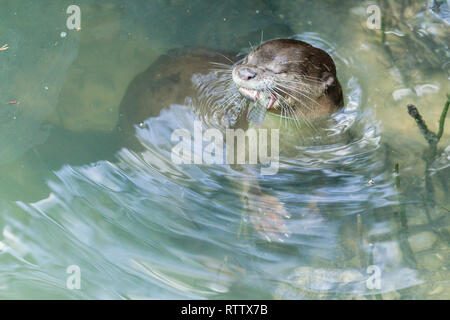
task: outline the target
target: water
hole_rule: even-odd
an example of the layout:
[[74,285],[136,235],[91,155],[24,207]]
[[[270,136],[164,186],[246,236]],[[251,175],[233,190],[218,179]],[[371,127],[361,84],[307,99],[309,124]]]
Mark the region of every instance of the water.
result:
[[[403,19],[417,28],[416,38],[434,39],[428,46],[438,59],[412,45],[404,56],[405,35],[400,27],[385,30],[392,56],[381,46],[381,32],[365,28],[367,3],[359,1],[295,1],[235,1],[213,4],[208,1],[80,1],[82,20],[81,31],[66,30],[66,8],[70,3],[2,0],[0,14],[0,46],[8,42],[9,49],[0,53],[0,298],[173,298],[388,299],[395,298],[448,299],[450,291],[449,203],[448,196],[450,135],[447,125],[435,159],[427,168],[423,153],[427,146],[413,120],[405,113],[408,102],[417,105],[429,127],[434,131],[449,90],[448,53],[448,8],[428,10],[419,2],[413,4]],[[279,174],[261,178],[262,191],[282,201],[291,218],[283,220],[290,237],[269,243],[246,222],[247,232],[242,233],[244,206],[239,197],[248,177],[226,166],[180,166],[172,163],[170,134],[176,128],[192,128],[195,115],[186,106],[169,105],[158,117],[148,119],[138,131],[138,138],[148,147],[142,153],[126,148],[117,149],[110,135],[117,121],[119,105],[130,81],[167,50],[174,47],[199,46],[245,52],[260,41],[262,28],[264,40],[283,35],[305,40],[332,53],[345,94],[346,108],[333,117],[336,123],[330,134],[347,136],[346,140],[318,146],[298,146],[294,156],[282,157]],[[68,290],[66,269],[73,264],[81,268],[81,290]],[[381,285],[374,287],[370,279],[375,269],[381,273]],[[400,184],[392,172],[397,162],[400,168]]]

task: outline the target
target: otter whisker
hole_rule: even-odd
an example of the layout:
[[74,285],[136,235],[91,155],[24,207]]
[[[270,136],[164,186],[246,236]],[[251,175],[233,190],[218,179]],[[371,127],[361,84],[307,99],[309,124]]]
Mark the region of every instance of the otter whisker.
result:
[[224,86],[225,87],[231,87],[233,84],[235,88],[234,82],[232,81],[231,77],[226,77],[228,78],[223,78],[217,79],[215,84]]
[[224,77],[229,78],[233,77],[232,76],[232,70],[230,69],[222,69],[212,68],[208,70],[213,73],[215,73],[219,78],[220,76],[219,80]]
[[230,73],[231,75],[232,71],[231,69],[227,70],[223,69],[210,69],[211,72],[222,73]]
[[[205,95],[202,95],[201,112],[204,116],[203,115],[203,119],[209,119],[210,115],[213,118],[217,117],[220,114],[227,114],[229,110],[233,109],[229,107],[233,105],[237,105],[240,106],[243,102],[239,99],[240,95],[236,90],[229,85],[227,86],[222,86],[221,94],[215,94],[215,90],[220,91],[215,88],[211,88],[211,86],[206,86],[207,90],[208,90]],[[231,95],[230,92],[234,92]],[[236,112],[233,113],[236,114]]]
[[[291,107],[289,107],[290,113],[293,114],[294,118],[293,120],[299,132],[302,132],[300,125],[300,120],[295,114],[295,110]],[[307,124],[305,125],[309,126],[312,130],[317,131],[317,130],[313,124],[307,118],[301,110],[300,109],[300,114],[301,112],[303,118],[302,120]]]
[[320,79],[318,77],[312,76],[307,74],[306,71],[302,71],[300,74],[300,76],[308,78],[316,79]]
[[[295,113],[292,107],[288,105],[285,106],[287,112],[294,123],[296,127],[296,128],[299,132],[301,131],[301,127],[300,127],[298,118]],[[303,117],[304,119],[305,117],[305,122],[308,123],[305,116],[304,115],[301,111],[302,110],[299,110]]]
[[285,83],[287,84],[294,85],[298,86],[299,84],[305,86],[309,86],[313,85],[310,83],[324,83],[321,81],[317,81],[309,80],[303,81],[305,80],[300,78],[292,79],[284,79],[280,77],[276,77],[274,80],[277,82]]
[[[295,111],[288,103],[286,99],[283,96],[279,95],[278,94],[278,99],[279,97],[282,101],[282,104],[293,118],[292,120],[296,122],[296,125],[299,130],[301,129],[298,125],[297,121],[298,122],[299,121],[296,116]],[[318,130],[313,126],[313,125],[307,118],[306,116],[300,108],[297,108],[298,112],[300,112],[303,121],[312,129],[316,131]]]
[[[231,78],[229,79],[218,79],[215,84],[217,85],[215,86],[211,86],[210,89],[216,91],[227,91],[236,90],[236,87],[234,83]],[[222,90],[219,90],[220,89]]]
[[304,86],[299,88],[298,86],[294,86],[290,84],[283,84],[277,83],[277,85],[286,90],[291,91],[294,93],[304,94],[310,97],[312,97],[307,94],[314,94],[315,92],[312,87],[304,87]]
[[214,90],[210,93],[219,97],[221,96],[225,96],[229,93],[233,92],[236,89],[230,88],[231,89],[218,90]]
[[320,77],[316,77],[310,76],[304,73],[303,73],[298,76],[301,78],[302,78],[310,80],[315,80],[319,82],[323,82],[321,78]]
[[300,119],[296,116],[295,111],[291,108],[293,107],[288,107],[289,111],[293,116],[294,119],[291,121],[294,121],[299,132],[302,132],[300,125],[300,120],[303,120],[306,124],[309,127],[314,131],[318,132],[317,131],[316,127],[310,122],[301,110],[299,110],[302,115],[302,117],[304,118]]
[[308,82],[315,83],[319,83],[319,84],[323,83],[323,81],[315,79],[310,79],[300,76],[300,77],[293,80],[289,79],[287,79],[279,77],[276,78],[277,81],[286,82],[296,84],[306,84],[304,80],[305,80]]
[[228,57],[218,52],[216,53],[221,56],[230,62],[232,63],[230,64],[234,64],[234,61],[233,61]]
[[222,63],[220,62],[219,62],[212,61],[208,63],[211,64],[218,66],[229,68],[231,68],[233,64]]
[[306,61],[304,60],[286,60],[288,61],[284,61],[283,64],[296,63],[303,63]]
[[[278,86],[275,87],[275,88],[283,93],[287,95],[293,99],[298,102],[307,109],[311,111],[312,109],[302,101],[296,97],[295,97],[289,93]],[[317,104],[319,104],[318,103],[311,99],[312,98],[307,97],[309,99]],[[302,94],[302,95],[306,97],[305,95]]]
[[[299,125],[299,122],[292,108],[287,104],[283,103],[284,108],[283,109],[287,117],[291,119],[292,122],[293,120],[296,127],[296,128],[300,133],[301,129]],[[285,123],[287,123],[287,119],[285,119]],[[285,100],[282,96],[281,98],[284,100]]]
[[309,95],[309,94],[313,94],[316,92],[312,89],[314,88],[307,88],[307,90],[304,89],[306,88],[301,88],[290,85],[277,83],[277,85],[283,89],[290,91],[292,91],[292,93],[297,93],[303,95],[305,95],[310,98],[312,98],[314,97]]
[[297,117],[294,113],[292,109],[289,105],[285,104],[284,105],[283,110],[284,110],[287,117],[287,119],[285,119],[285,123],[287,123],[287,120],[288,118],[291,119],[292,122],[293,120],[296,126],[296,129],[300,131],[300,128],[298,124],[298,121],[296,121]]
[[[309,110],[311,110],[311,108],[305,104],[300,100],[296,97],[295,97],[289,93],[283,90],[284,88],[280,88],[279,84],[278,86],[276,86],[277,89],[286,94],[303,105]],[[297,93],[306,98],[317,105],[319,105],[319,103],[310,97],[305,94],[301,92],[297,91],[296,93]],[[288,88],[287,90],[289,90]]]
[[255,51],[254,47],[250,41],[249,40],[249,44],[251,48],[251,51]]
[[226,107],[224,108],[221,109],[226,109],[228,106],[234,102],[236,98],[237,98],[241,95],[239,93],[235,93],[229,97],[222,103],[221,102],[221,107],[224,106]]
[[[317,82],[322,82],[320,77],[316,77],[308,75],[304,72],[303,72],[299,74],[298,77],[303,79],[314,80],[319,81]],[[288,80],[287,78],[286,80]]]
[[[292,115],[289,105],[286,103],[285,104],[286,99],[274,90],[269,89],[270,92],[275,95],[280,102],[281,100],[281,108],[282,116],[285,115],[283,116],[287,117],[289,113],[289,117],[295,118],[296,117]],[[287,120],[285,117],[284,122],[284,127],[286,127]]]
[[225,90],[230,90],[230,91],[234,89],[235,91],[236,87],[234,83],[231,78],[227,79],[218,79],[215,83],[216,86],[208,86],[206,87],[210,90],[209,91],[213,90],[217,92],[219,88]]
[[212,68],[208,70],[217,74],[230,74],[232,73],[232,69],[224,69],[216,68]]
[[226,103],[236,95],[236,96],[240,95],[238,93],[234,93],[230,95],[227,93],[231,93],[229,92],[225,93],[216,101],[218,101],[222,103]]

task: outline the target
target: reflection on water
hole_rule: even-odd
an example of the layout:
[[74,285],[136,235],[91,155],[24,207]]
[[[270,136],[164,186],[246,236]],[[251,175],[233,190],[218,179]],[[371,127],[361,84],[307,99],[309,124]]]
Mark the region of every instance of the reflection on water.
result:
[[[52,4],[36,19],[22,25],[0,13],[0,42],[8,42],[10,50],[0,53],[0,65],[7,78],[0,78],[0,141],[1,145],[0,212],[0,298],[266,298],[295,299],[351,298],[383,299],[402,298],[449,298],[449,207],[447,186],[449,179],[449,131],[443,134],[437,158],[427,172],[424,152],[426,144],[405,109],[407,103],[414,102],[434,131],[448,91],[448,61],[432,70],[413,69],[408,83],[402,82],[400,61],[391,61],[375,36],[363,27],[366,4],[356,1],[342,5],[332,0],[294,6],[288,1],[223,4],[213,8],[205,1],[150,3],[137,1],[127,5],[112,1],[106,6],[86,0],[80,4],[86,23],[81,33],[69,31],[67,39],[58,38],[65,25],[65,9]],[[171,132],[182,127],[192,132],[196,115],[187,105],[169,105],[158,117],[150,118],[137,128],[137,137],[147,148],[139,153],[125,147],[118,149],[110,132],[117,120],[118,106],[129,82],[167,48],[192,44],[243,51],[260,40],[260,29],[292,30],[290,36],[309,42],[332,53],[345,94],[346,109],[334,115],[327,135],[343,137],[318,146],[296,145],[295,155],[281,155],[279,174],[260,177],[261,190],[283,201],[290,218],[284,220],[290,236],[268,243],[245,219],[245,206],[240,200],[243,185],[253,178],[226,165],[175,165],[171,160]],[[446,24],[435,10],[421,9],[413,22],[429,31],[441,32]],[[82,290],[66,289],[67,266],[78,265],[82,272]],[[32,14],[32,8],[8,0],[1,6],[23,18]],[[35,34],[36,24],[42,21],[54,33]],[[381,276],[379,287],[371,280],[377,271]],[[208,29],[211,19],[204,11],[216,17],[214,26]],[[396,163],[400,164],[400,175],[392,174]],[[3,105],[10,100],[20,101],[18,105]],[[189,37],[178,34],[186,26]],[[250,19],[240,19],[245,13]]]

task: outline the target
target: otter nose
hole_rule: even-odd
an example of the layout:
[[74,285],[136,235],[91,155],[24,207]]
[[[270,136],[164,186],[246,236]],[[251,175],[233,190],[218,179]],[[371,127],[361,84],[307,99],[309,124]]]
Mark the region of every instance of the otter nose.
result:
[[244,80],[249,80],[255,77],[257,73],[252,69],[248,67],[240,67],[238,70],[238,74],[241,79]]

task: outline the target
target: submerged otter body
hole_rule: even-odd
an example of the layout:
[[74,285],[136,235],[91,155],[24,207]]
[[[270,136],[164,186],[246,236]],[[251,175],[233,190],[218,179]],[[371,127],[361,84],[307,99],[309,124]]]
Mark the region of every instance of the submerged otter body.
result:
[[187,99],[196,97],[196,89],[192,80],[193,74],[209,74],[213,66],[209,63],[213,61],[222,62],[226,62],[233,56],[226,53],[218,53],[210,51],[206,49],[198,48],[200,49],[185,49],[187,50],[176,49],[172,50],[158,58],[147,70],[135,77],[128,87],[120,106],[119,123],[119,127],[123,129],[140,123],[151,117],[158,116],[162,109],[168,107],[172,104],[184,104]]
[[266,42],[240,60],[235,54],[227,52],[215,52],[205,49],[174,50],[156,60],[146,71],[136,77],[129,86],[121,104],[119,128],[126,131],[133,130],[133,125],[141,123],[150,117],[157,116],[162,109],[173,104],[184,104],[188,101],[199,108],[201,113],[227,113],[231,106],[241,111],[238,120],[233,123],[243,127],[248,123],[249,109],[256,103],[265,105],[268,112],[291,118],[308,121],[320,116],[334,112],[343,106],[342,90],[336,75],[336,67],[331,57],[324,51],[301,41],[289,39],[279,39]]

